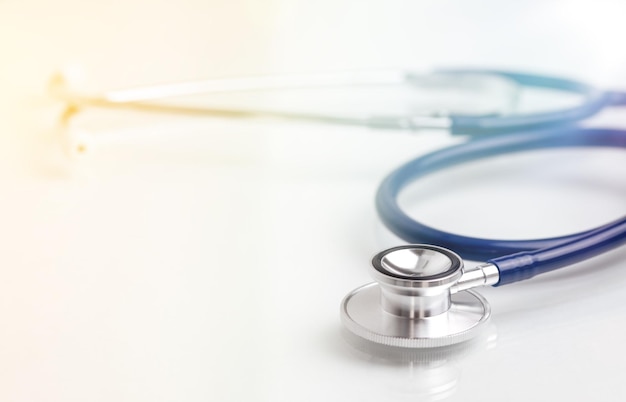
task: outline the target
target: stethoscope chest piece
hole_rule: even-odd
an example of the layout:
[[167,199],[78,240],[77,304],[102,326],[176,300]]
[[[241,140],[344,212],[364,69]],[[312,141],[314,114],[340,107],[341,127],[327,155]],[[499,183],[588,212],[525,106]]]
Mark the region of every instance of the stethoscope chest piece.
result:
[[372,261],[373,275],[378,283],[371,283],[356,289],[345,297],[341,305],[341,319],[346,328],[357,336],[376,343],[397,347],[414,348],[428,348],[446,346],[466,341],[476,336],[490,317],[490,307],[486,300],[479,294],[469,290],[459,291],[459,281],[463,274],[463,262],[458,255],[441,247],[426,245],[407,245],[386,250],[376,255]]

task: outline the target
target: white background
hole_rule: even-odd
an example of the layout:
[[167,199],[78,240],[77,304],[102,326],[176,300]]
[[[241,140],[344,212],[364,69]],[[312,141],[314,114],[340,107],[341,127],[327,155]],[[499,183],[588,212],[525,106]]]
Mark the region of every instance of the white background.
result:
[[[323,126],[216,121],[148,124],[150,134],[168,133],[155,142],[143,134],[106,145],[81,161],[63,157],[53,125],[61,108],[45,96],[46,81],[57,68],[83,66],[88,85],[105,88],[173,80],[249,74],[366,68],[421,68],[456,65],[513,68],[572,76],[603,86],[626,89],[625,6],[622,2],[534,1],[336,1],[82,2],[67,0],[52,2],[0,0],[0,144],[2,190],[0,217],[0,398],[4,401],[64,401],[347,400],[548,400],[624,400],[626,312],[621,299],[626,281],[623,249],[530,282],[481,291],[493,305],[493,324],[484,340],[460,354],[410,362],[369,355],[344,342],[337,311],[344,293],[368,281],[369,256],[394,242],[377,222],[372,201],[379,180],[400,162],[454,141],[435,132],[416,136]],[[623,151],[570,151],[538,153],[469,166],[439,176],[419,187],[424,195],[412,207],[428,223],[464,234],[516,238],[557,235],[591,227],[622,215],[626,194]],[[624,126],[625,120],[619,113],[602,116],[598,121]]]

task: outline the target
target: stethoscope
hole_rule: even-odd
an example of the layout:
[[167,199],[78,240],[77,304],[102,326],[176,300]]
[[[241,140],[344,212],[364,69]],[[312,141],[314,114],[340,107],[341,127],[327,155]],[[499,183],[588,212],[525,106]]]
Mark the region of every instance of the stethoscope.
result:
[[[446,346],[466,341],[478,335],[490,316],[490,305],[481,295],[470,289],[484,285],[500,286],[527,279],[592,257],[626,243],[626,216],[596,228],[566,236],[528,240],[499,240],[468,237],[442,231],[418,222],[403,211],[398,202],[398,196],[408,184],[431,173],[459,164],[497,155],[548,148],[577,147],[626,147],[626,130],[583,128],[575,124],[608,107],[626,105],[626,93],[600,90],[575,80],[495,70],[439,70],[437,76],[495,76],[521,86],[567,92],[582,97],[582,103],[566,109],[526,114],[467,115],[444,113],[360,119],[305,114],[163,105],[154,100],[186,94],[291,87],[293,80],[253,81],[245,79],[216,82],[188,83],[149,88],[143,88],[93,95],[82,95],[71,91],[58,79],[53,82],[54,95],[66,102],[68,115],[85,106],[113,108],[131,107],[139,110],[228,117],[272,117],[331,123],[414,130],[424,128],[443,128],[451,133],[471,136],[469,141],[424,155],[401,166],[382,181],[376,196],[376,209],[384,225],[397,236],[410,243],[380,252],[373,257],[371,273],[376,281],[356,289],[347,295],[341,303],[341,320],[349,331],[366,341],[401,348],[428,348]],[[462,257],[485,262],[472,269],[465,269]],[[400,77],[410,83],[412,74],[404,74]]]

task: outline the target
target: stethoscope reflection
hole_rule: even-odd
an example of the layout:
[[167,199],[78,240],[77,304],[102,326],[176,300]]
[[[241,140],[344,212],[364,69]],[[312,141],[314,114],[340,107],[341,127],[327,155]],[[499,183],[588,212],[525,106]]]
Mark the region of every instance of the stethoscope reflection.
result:
[[497,329],[494,324],[490,323],[480,336],[466,342],[438,348],[419,349],[405,348],[387,346],[372,342],[355,335],[346,329],[342,329],[342,336],[345,341],[345,346],[349,351],[349,355],[371,366],[376,372],[376,381],[363,381],[363,386],[373,386],[379,388],[389,396],[390,392],[396,396],[414,398],[418,400],[437,401],[448,399],[455,394],[462,376],[464,363],[471,359],[473,355],[481,354],[496,347],[497,339]]

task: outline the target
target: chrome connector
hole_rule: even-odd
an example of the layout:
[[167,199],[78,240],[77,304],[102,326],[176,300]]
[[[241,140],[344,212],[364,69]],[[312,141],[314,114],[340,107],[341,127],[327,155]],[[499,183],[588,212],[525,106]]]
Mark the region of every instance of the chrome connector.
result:
[[367,124],[369,127],[382,129],[397,129],[410,131],[429,130],[433,129],[448,130],[451,128],[452,124],[451,118],[442,114],[435,114],[431,115],[396,116],[372,116],[367,120]]
[[452,294],[465,290],[480,286],[492,285],[498,283],[499,279],[499,270],[494,264],[488,263],[484,263],[470,270],[464,271],[461,277],[450,289]]

